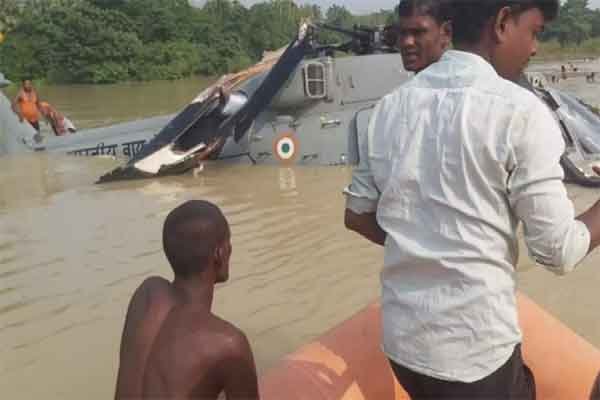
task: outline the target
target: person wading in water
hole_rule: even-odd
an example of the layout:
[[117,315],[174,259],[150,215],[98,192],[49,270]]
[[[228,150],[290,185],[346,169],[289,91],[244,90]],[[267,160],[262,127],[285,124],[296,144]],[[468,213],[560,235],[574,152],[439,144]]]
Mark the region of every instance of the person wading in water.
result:
[[39,119],[40,121],[40,103],[38,94],[33,85],[31,79],[27,78],[22,80],[22,86],[15,98],[12,104],[13,111],[18,115],[20,122],[24,123],[25,119],[39,134],[40,128]]

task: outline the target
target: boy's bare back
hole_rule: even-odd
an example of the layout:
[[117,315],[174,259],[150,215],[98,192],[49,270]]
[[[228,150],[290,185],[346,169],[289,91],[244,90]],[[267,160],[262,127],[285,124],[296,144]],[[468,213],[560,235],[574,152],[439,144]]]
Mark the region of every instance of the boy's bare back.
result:
[[148,278],[135,292],[127,313],[121,346],[120,362],[115,399],[216,399],[223,391],[228,399],[250,400],[258,398],[258,386],[255,366],[250,346],[244,334],[236,327],[211,313],[215,284],[226,282],[229,276],[229,262],[232,250],[229,226],[222,212],[214,204],[197,200],[187,202],[173,210],[166,218],[163,230],[163,246],[174,273],[173,283],[161,278]]
[[256,399],[258,395],[258,387],[254,363],[248,342],[245,336],[238,328],[208,312],[199,312],[184,304],[175,306],[165,320],[157,336],[147,361],[143,381],[143,398],[194,399],[216,399],[221,392],[225,392],[227,399]]
[[164,320],[175,303],[175,297],[169,282],[161,278],[149,278],[137,289],[130,302],[121,341],[119,368],[115,399],[135,399],[141,398],[143,373],[146,362],[155,338],[160,330]]
[[206,311],[201,313],[177,299],[177,295],[169,282],[161,278],[149,278],[138,288],[128,309],[121,347],[121,361],[115,399],[215,399],[224,391],[228,399],[258,399],[257,378],[250,346],[245,336],[238,328]]

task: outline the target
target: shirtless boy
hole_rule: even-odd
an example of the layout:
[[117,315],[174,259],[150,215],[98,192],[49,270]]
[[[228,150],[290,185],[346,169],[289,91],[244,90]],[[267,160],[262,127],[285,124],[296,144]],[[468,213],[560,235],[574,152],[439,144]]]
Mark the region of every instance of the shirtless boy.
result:
[[227,221],[217,206],[204,201],[190,201],[173,210],[166,219],[163,231],[163,247],[175,275],[173,282],[157,277],[147,279],[136,291],[129,306],[122,338],[119,370],[115,399],[216,399],[223,392],[227,399],[255,399],[259,398],[256,370],[250,346],[246,337],[238,328],[214,315],[211,310],[215,284],[227,281],[229,273],[229,261],[231,253],[230,232]]

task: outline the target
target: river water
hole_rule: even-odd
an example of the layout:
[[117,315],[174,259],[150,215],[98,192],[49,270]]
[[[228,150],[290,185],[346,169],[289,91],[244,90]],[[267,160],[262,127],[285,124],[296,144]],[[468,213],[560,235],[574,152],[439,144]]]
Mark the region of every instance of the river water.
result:
[[[341,167],[293,168],[242,165],[208,164],[202,173],[154,180],[98,186],[91,183],[100,175],[118,165],[114,160],[35,154],[23,156],[0,157],[0,365],[0,392],[5,399],[106,399],[113,395],[120,337],[126,306],[133,291],[145,277],[157,274],[172,277],[161,247],[161,229],[164,218],[171,209],[188,199],[207,199],[220,205],[231,223],[233,247],[231,281],[217,288],[214,306],[216,313],[236,323],[249,336],[260,372],[274,364],[278,359],[342,321],[378,297],[382,251],[344,229],[342,187],[349,181],[350,169]],[[205,82],[193,80],[185,82],[120,85],[109,87],[55,87],[42,89],[40,94],[61,109],[83,128],[175,111],[198,93]],[[518,273],[520,288],[590,341],[600,347],[599,255],[589,258],[578,271],[559,279],[528,261],[524,250]],[[580,211],[600,198],[600,191],[569,186],[569,192]],[[589,102],[600,104],[599,85],[587,87],[581,82],[566,82],[570,89],[580,90]]]
[[[48,102],[75,122],[77,128],[83,129],[109,125],[127,121],[174,113],[198,95],[203,88],[214,80],[210,78],[196,77],[177,81],[136,82],[110,85],[41,86],[38,90],[41,100]],[[6,90],[5,94],[11,98],[16,92],[17,87],[13,86]],[[42,124],[46,131],[51,132],[48,128]]]

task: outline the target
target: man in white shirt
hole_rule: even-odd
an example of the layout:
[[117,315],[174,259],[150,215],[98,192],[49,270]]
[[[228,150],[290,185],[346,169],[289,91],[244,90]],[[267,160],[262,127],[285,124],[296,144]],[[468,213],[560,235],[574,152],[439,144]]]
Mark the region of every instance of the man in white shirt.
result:
[[382,276],[383,348],[399,381],[414,399],[432,398],[535,399],[535,383],[520,354],[521,332],[518,322],[515,294],[515,268],[518,258],[517,226],[523,221],[526,243],[534,260],[558,274],[569,273],[600,241],[600,202],[577,218],[562,181],[563,172],[559,162],[565,146],[562,135],[548,108],[533,94],[514,84],[537,49],[537,37],[546,22],[557,16],[559,0],[452,0],[455,50],[447,51],[439,61],[419,73],[415,78],[381,100],[372,115],[367,138],[359,138],[360,162],[347,189],[346,226],[386,248]]

